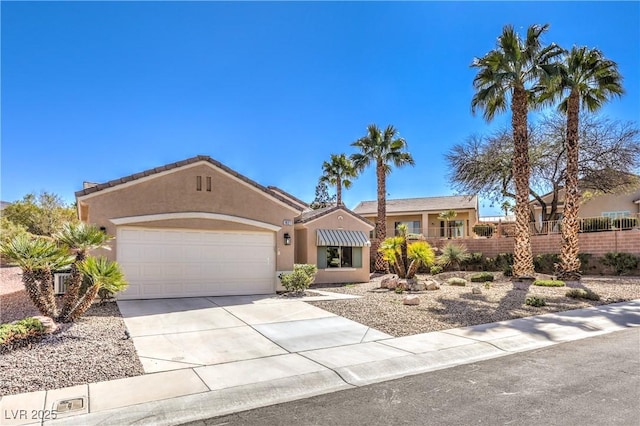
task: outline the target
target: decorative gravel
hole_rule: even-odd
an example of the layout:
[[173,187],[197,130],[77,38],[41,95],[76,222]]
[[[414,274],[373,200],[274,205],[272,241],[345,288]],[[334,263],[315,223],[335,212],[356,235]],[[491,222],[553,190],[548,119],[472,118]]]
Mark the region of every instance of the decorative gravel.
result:
[[[0,382],[0,395],[4,395],[59,388],[76,385],[140,375],[144,373],[131,339],[124,339],[125,326],[116,302],[96,303],[74,324],[62,324],[58,332],[29,342],[24,346],[16,348],[0,348],[0,370],[2,374]],[[1,286],[0,291],[0,315],[2,324],[29,316],[40,315],[24,292],[20,279],[19,268],[10,268],[2,267],[0,271]]]
[[[307,302],[313,305],[363,324],[396,337],[493,322],[582,308],[631,300],[640,299],[640,277],[584,277],[580,283],[567,283],[566,287],[516,286],[496,272],[496,280],[487,288],[481,283],[469,283],[464,287],[446,285],[446,279],[452,276],[468,278],[473,273],[447,273],[434,276],[419,276],[420,279],[429,279],[438,282],[441,286],[439,290],[415,292],[406,292],[402,294],[379,288],[382,277],[375,278],[369,283],[334,286],[324,285],[313,286],[312,289],[363,296],[357,299]],[[600,295],[601,301],[592,301],[568,298],[565,294],[569,288],[574,287],[589,289]],[[548,305],[542,307],[525,306],[525,299],[531,296],[543,297]],[[412,306],[402,304],[402,299],[409,294],[417,294],[421,304]],[[481,294],[472,294],[473,287],[481,288]]]

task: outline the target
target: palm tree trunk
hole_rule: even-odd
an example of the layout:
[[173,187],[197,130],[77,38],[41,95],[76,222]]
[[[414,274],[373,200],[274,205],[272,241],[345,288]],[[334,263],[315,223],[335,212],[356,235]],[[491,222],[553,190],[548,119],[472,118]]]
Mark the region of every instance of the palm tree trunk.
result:
[[[378,158],[376,167],[377,183],[377,206],[378,208],[376,226],[376,239],[379,241],[383,241],[386,237],[386,177],[384,164],[382,160]],[[387,273],[389,272],[389,266],[382,253],[378,252],[376,253],[375,270],[376,272]]]
[[516,222],[515,231],[513,277],[531,276],[534,274],[534,268],[529,228],[529,195],[530,191],[529,184],[530,171],[528,145],[527,112],[527,93],[524,87],[514,87],[511,106],[514,147],[514,154],[512,167],[516,190],[516,203],[515,210]]
[[[38,270],[23,270],[23,275],[22,280],[27,294],[31,301],[41,314],[55,319],[57,315],[57,308],[53,294],[53,286],[51,280],[47,281],[47,275],[46,271]],[[51,288],[50,295],[46,293],[47,289],[45,288],[48,284]],[[51,302],[52,297],[53,299],[53,305]]]
[[81,316],[90,308],[100,289],[100,285],[95,284],[90,287],[87,290],[77,303],[63,320],[66,322],[73,322]]
[[578,174],[579,147],[578,143],[579,107],[579,93],[574,90],[569,96],[567,104],[567,123],[566,144],[567,160],[565,194],[565,200],[561,232],[562,236],[562,246],[561,250],[559,278],[566,280],[580,280],[580,261],[578,256],[579,248],[578,239],[579,225],[578,221],[579,201]]
[[78,264],[86,258],[86,253],[80,251],[76,253],[76,257],[74,262],[71,266],[71,275],[68,280],[68,284],[63,301],[63,307],[60,316],[63,318],[67,317],[73,308],[77,303],[80,296],[80,290],[81,288],[83,275],[78,268]]
[[342,204],[342,189],[341,180],[340,176],[337,176],[336,179],[336,184],[337,206],[341,206]]
[[409,279],[414,278],[419,266],[420,261],[413,259],[415,260],[412,260],[409,266],[408,271],[406,275],[406,279]]

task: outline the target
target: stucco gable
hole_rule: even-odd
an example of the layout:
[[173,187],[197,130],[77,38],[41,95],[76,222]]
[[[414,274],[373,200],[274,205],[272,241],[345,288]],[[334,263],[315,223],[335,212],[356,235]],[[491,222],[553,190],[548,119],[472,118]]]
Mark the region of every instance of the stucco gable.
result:
[[334,206],[316,210],[310,210],[305,212],[295,220],[296,225],[300,225],[305,226],[313,222],[320,221],[326,218],[333,213],[345,214],[362,223],[366,229],[371,230],[375,227],[373,224],[363,217],[355,213],[349,209],[343,206]]
[[106,182],[87,187],[82,190],[75,193],[77,199],[82,200],[91,197],[100,195],[108,192],[139,184],[154,179],[158,179],[187,168],[193,167],[204,164],[260,193],[265,197],[280,204],[284,205],[291,210],[298,212],[305,210],[299,204],[275,191],[270,190],[256,182],[224,165],[208,156],[200,155],[188,159],[158,167]]

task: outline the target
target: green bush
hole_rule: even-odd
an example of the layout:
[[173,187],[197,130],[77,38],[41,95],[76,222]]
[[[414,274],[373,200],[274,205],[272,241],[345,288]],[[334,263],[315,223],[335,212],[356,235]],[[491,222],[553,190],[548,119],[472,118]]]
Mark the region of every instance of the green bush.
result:
[[627,274],[635,270],[638,266],[640,259],[636,256],[630,253],[618,252],[607,252],[602,261],[604,265],[612,267],[617,275],[622,275]]
[[554,274],[556,269],[555,265],[559,263],[560,259],[559,254],[555,254],[546,253],[534,256],[534,267],[536,272],[541,273],[548,274]]
[[527,305],[535,307],[541,307],[546,305],[546,302],[544,298],[536,297],[537,296],[532,296],[527,298],[526,297],[525,304]]
[[592,256],[591,254],[587,253],[579,253],[578,256],[579,259],[581,264],[581,269],[582,271],[586,271],[589,265],[590,260]]
[[442,266],[436,265],[434,265],[430,267],[430,271],[431,275],[436,275],[442,272],[443,270]]
[[549,287],[561,287],[565,286],[565,282],[560,280],[535,280],[532,284],[536,286]]
[[580,221],[580,232],[594,232],[601,231],[610,230],[611,226],[611,218],[607,217],[596,217],[592,218],[586,218]]
[[454,286],[466,286],[467,281],[466,280],[462,278],[452,277],[447,280],[447,284]]
[[8,324],[0,324],[0,345],[4,345],[14,340],[23,339],[41,334],[44,332],[45,328],[41,322],[35,318],[30,317]]
[[310,264],[295,264],[293,272],[288,274],[280,274],[279,278],[280,278],[282,284],[288,292],[302,292],[308,288],[313,281],[317,272],[317,268],[316,265]]
[[571,298],[575,298],[591,300],[596,301],[600,300],[600,296],[596,293],[592,291],[578,288],[575,288],[567,291],[566,296]]
[[491,238],[495,231],[495,226],[491,224],[476,224],[472,229],[475,234],[481,237],[486,237]]
[[623,218],[617,218],[612,220],[612,226],[618,229],[622,229],[622,230],[634,228],[638,226],[638,219],[634,217],[625,217]]
[[470,267],[471,270],[485,270],[484,265],[484,257],[482,253],[479,252],[469,253],[469,258],[465,261],[462,262],[462,264],[465,268]]
[[511,265],[505,265],[502,270],[503,274],[505,277],[509,277],[513,276],[513,266]]
[[494,281],[494,275],[488,272],[482,272],[473,275],[470,277],[470,281],[473,282],[481,282]]

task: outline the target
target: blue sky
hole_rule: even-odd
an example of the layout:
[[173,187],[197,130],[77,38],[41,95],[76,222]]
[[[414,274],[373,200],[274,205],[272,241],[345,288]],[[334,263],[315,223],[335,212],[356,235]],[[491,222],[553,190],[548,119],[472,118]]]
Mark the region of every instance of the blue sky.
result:
[[[85,180],[102,182],[200,154],[207,154],[264,185],[276,185],[305,200],[312,200],[323,161],[333,153],[354,153],[350,143],[364,135],[368,124],[395,125],[407,142],[417,166],[396,170],[388,178],[388,198],[452,195],[443,154],[471,134],[487,132],[510,121],[507,113],[490,124],[470,113],[474,70],[469,68],[472,59],[492,49],[503,26],[510,23],[524,31],[532,23],[551,23],[544,40],[569,47],[575,44],[599,48],[611,59],[616,60],[625,79],[626,96],[607,104],[602,113],[616,119],[637,121],[640,117],[640,2],[505,3],[473,2],[346,3],[98,2],[1,2],[2,27],[1,98],[2,115],[1,200],[14,201],[31,191],[54,191],[70,202]],[[367,170],[343,196],[347,207],[377,197],[374,170]],[[484,201],[481,206],[483,216],[500,212]]]

